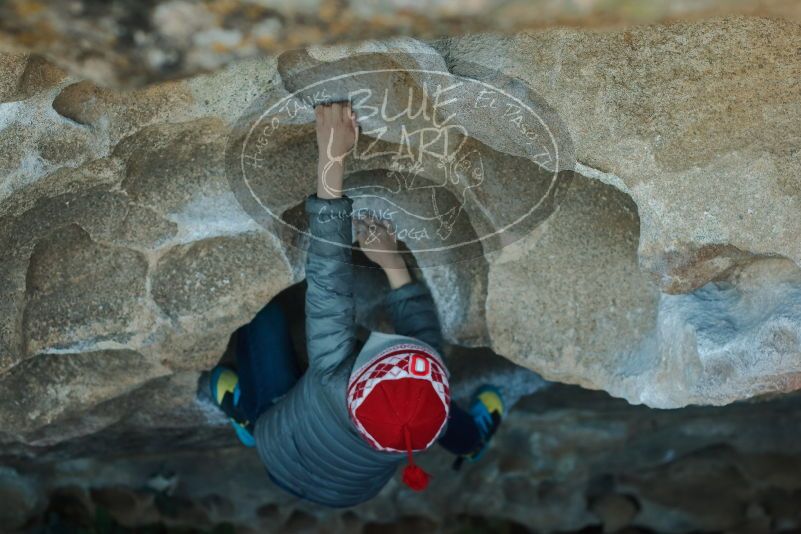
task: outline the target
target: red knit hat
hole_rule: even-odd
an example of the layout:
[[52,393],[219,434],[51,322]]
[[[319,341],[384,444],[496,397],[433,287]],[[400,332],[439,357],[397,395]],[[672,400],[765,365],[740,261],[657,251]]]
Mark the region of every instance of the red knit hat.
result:
[[425,450],[435,442],[447,422],[450,405],[450,395],[447,372],[439,357],[422,346],[409,344],[396,345],[381,353],[353,373],[348,388],[347,402],[350,415],[358,431],[367,442],[376,449],[391,452],[407,452],[408,464],[404,471],[403,480],[413,490],[421,491],[427,486],[429,475],[413,463],[412,451]]

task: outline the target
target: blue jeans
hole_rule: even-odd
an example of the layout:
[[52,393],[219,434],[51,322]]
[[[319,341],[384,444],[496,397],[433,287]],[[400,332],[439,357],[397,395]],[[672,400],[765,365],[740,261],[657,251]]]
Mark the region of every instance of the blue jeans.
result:
[[[279,303],[274,299],[259,312],[252,321],[237,331],[236,356],[242,407],[249,421],[253,422],[279,398],[288,393],[299,379],[301,374],[291,340],[288,322],[284,312]],[[452,402],[449,415],[449,421],[445,432],[437,442],[452,454],[464,455],[476,452],[481,446],[481,435],[477,425],[470,414]]]

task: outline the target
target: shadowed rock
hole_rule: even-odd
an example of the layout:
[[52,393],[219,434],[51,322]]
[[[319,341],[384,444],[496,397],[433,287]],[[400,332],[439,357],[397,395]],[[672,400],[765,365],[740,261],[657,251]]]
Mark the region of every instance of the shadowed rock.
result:
[[54,422],[60,419],[79,416],[89,411],[95,406],[123,395],[152,378],[163,373],[155,366],[149,364],[140,354],[125,350],[107,350],[94,352],[39,354],[18,365],[0,379],[0,401],[16,406],[17,410],[4,412],[1,420],[4,431],[25,432]]

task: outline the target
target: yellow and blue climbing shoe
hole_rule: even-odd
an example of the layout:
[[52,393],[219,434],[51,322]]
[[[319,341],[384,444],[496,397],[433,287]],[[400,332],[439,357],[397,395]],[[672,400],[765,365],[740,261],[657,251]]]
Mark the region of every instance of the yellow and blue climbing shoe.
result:
[[255,447],[255,441],[253,434],[253,428],[242,412],[239,402],[241,393],[239,386],[238,375],[231,369],[224,366],[217,366],[211,371],[210,383],[211,395],[217,405],[228,417],[240,441],[247,447]]
[[474,452],[457,458],[453,468],[458,470],[465,459],[472,462],[480,459],[488,448],[492,438],[499,427],[505,415],[505,403],[501,391],[496,387],[489,385],[484,385],[477,390],[473,397],[469,412],[475,422],[481,436],[481,446]]

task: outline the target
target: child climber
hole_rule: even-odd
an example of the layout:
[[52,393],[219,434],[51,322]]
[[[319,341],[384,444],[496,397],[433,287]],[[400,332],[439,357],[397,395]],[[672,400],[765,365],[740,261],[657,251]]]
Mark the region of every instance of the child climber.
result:
[[[305,205],[311,235],[306,266],[307,286],[305,308],[309,369],[301,376],[291,345],[285,317],[275,300],[235,334],[237,371],[219,366],[212,371],[210,383],[212,396],[230,418],[242,442],[256,448],[272,480],[283,489],[306,500],[333,507],[349,507],[373,498],[406,460],[402,480],[415,491],[425,489],[429,476],[414,464],[412,453],[427,450],[435,441],[462,460],[480,458],[505,413],[500,391],[487,385],[477,390],[468,413],[451,401],[447,367],[443,358],[440,326],[432,298],[423,283],[413,281],[392,237],[384,226],[373,221],[352,221],[352,199],[342,195],[345,159],[355,144],[358,128],[349,102],[316,106],[315,113],[319,154],[317,193],[308,197]],[[361,348],[357,347],[354,318],[353,275],[351,262],[352,224],[368,258],[383,268],[391,287],[386,302],[396,334],[372,333]]]

